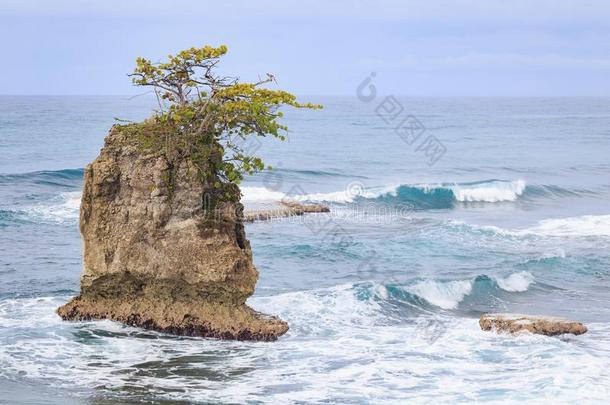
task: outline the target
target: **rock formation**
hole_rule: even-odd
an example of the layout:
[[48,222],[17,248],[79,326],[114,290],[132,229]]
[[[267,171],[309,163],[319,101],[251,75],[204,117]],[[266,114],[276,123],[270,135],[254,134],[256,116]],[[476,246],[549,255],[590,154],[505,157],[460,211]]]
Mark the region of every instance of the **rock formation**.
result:
[[482,330],[487,331],[494,330],[500,332],[516,333],[522,331],[528,331],[535,334],[539,334],[551,336],[569,333],[579,335],[587,332],[587,328],[581,323],[561,318],[542,316],[535,316],[516,314],[485,314],[480,317],[479,323]]
[[169,161],[162,154],[143,151],[127,132],[115,125],[108,135],[101,153],[86,169],[80,216],[80,228],[84,243],[84,269],[81,279],[81,294],[57,310],[64,320],[110,319],[131,325],[175,334],[245,340],[274,340],[288,330],[287,324],[281,320],[258,313],[244,304],[253,291],[259,275],[252,262],[252,253],[243,228],[243,207],[240,203],[221,200],[212,209],[205,207],[209,197],[217,194],[214,187],[202,181],[194,164],[187,158]]
[[301,216],[307,213],[327,213],[331,211],[327,206],[319,204],[302,204],[297,202],[287,201],[282,201],[279,206],[270,209],[246,211],[244,214],[244,221],[249,222],[269,220],[276,218],[279,218],[295,216]]

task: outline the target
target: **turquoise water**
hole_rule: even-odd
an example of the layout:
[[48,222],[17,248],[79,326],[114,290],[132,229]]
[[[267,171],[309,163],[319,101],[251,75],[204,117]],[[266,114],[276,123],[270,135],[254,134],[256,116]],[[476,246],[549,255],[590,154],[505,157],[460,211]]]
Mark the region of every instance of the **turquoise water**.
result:
[[[112,97],[0,97],[0,382],[0,399],[10,403],[120,403],[126,400],[172,402],[339,402],[343,403],[559,401],[608,402],[610,390],[610,98],[403,98],[398,102],[426,128],[417,142],[408,143],[375,111],[378,103],[351,98],[309,98],[326,106],[317,112],[288,112],[289,140],[281,145],[266,141],[253,146],[277,169],[247,179],[242,188],[246,207],[286,198],[329,204],[331,213],[246,225],[260,276],[256,294],[248,301],[253,308],[283,317],[292,329],[275,343],[230,342],[175,337],[127,327],[111,322],[65,323],[54,313],[55,308],[77,293],[82,261],[77,222],[83,167],[96,156],[114,117],[138,120],[148,115],[153,104],[148,99]],[[564,316],[586,322],[590,332],[579,337],[507,336],[481,332],[477,316],[490,310]],[[432,135],[447,151],[433,164],[418,144]]]

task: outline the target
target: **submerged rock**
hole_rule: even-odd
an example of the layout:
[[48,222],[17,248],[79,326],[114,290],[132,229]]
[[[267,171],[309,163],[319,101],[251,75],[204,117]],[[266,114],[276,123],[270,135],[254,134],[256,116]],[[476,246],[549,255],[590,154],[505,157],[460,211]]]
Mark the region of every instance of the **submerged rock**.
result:
[[569,333],[579,335],[587,332],[587,328],[582,323],[561,318],[544,316],[536,316],[516,314],[500,313],[498,314],[485,314],[480,317],[479,324],[482,330],[487,331],[494,330],[500,332],[516,333],[522,331],[528,331],[535,334],[539,334],[551,336]]
[[253,265],[251,249],[243,227],[243,207],[240,203],[220,200],[210,209],[206,205],[219,191],[202,181],[191,159],[175,159],[170,163],[159,153],[144,153],[132,139],[115,126],[110,132],[98,157],[86,169],[80,216],[80,229],[84,243],[84,269],[81,279],[81,294],[57,310],[64,320],[110,319],[134,326],[183,335],[245,340],[274,340],[288,330],[288,325],[282,320],[258,313],[244,304],[253,291],[259,274]]

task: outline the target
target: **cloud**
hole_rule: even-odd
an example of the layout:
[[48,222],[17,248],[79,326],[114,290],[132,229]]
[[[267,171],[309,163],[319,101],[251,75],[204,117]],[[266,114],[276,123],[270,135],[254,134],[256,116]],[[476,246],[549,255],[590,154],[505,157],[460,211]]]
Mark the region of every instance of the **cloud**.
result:
[[0,93],[79,94],[124,94],[134,91],[125,75],[131,70],[136,56],[145,56],[157,60],[172,52],[194,45],[226,43],[231,51],[222,64],[223,72],[250,80],[268,71],[275,73],[283,87],[302,94],[351,94],[356,82],[372,71],[380,71],[380,78],[399,94],[549,94],[610,94],[610,27],[607,22],[610,11],[610,1],[583,1],[518,0],[507,1],[443,0],[335,0],[278,0],[205,2],[198,0],[155,1],[149,0],[56,0],[52,1],[0,0],[0,47],[11,60],[0,80]]
[[546,69],[599,70],[610,70],[610,58],[580,57],[553,54],[533,55],[509,53],[489,54],[473,52],[455,56],[437,57],[422,57],[414,55],[408,55],[395,59],[375,59],[365,58],[360,61],[361,66],[369,70],[387,70],[416,69],[427,70],[431,69],[438,70],[444,70],[449,68],[462,69],[468,69],[521,70],[533,68]]

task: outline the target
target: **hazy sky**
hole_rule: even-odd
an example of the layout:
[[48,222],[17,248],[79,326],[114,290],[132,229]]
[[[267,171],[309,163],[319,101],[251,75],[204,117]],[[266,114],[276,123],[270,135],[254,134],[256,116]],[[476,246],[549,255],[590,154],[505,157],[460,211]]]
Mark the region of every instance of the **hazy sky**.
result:
[[301,1],[283,0],[274,1],[42,0],[0,0],[0,48],[2,52],[0,94],[137,94],[126,76],[138,55],[157,60],[172,52],[192,46],[226,44],[230,50],[223,64],[223,72],[251,80],[267,72],[275,73],[281,87],[302,95],[353,95],[359,82],[371,72],[376,72],[377,87],[385,93],[400,95],[610,95],[610,1],[535,1],[486,1],[482,0],[426,1]]

